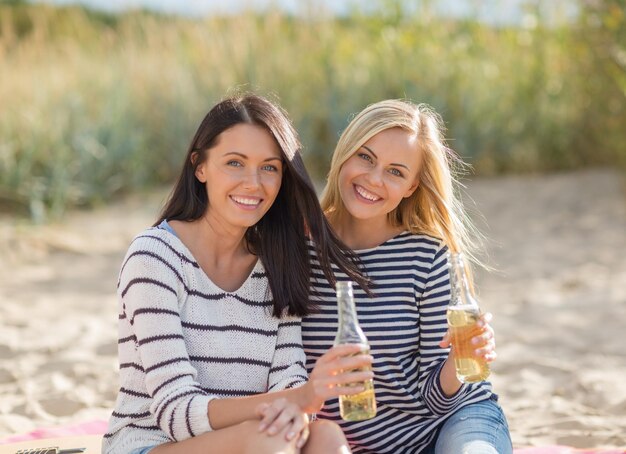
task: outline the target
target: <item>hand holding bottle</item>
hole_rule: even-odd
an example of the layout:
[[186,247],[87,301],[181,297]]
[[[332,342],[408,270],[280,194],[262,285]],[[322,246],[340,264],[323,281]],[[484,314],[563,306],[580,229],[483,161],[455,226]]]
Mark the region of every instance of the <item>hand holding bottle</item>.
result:
[[[475,347],[474,352],[475,357],[482,358],[485,362],[489,363],[495,360],[497,356],[495,340],[495,333],[492,326],[489,324],[493,317],[491,313],[483,313],[476,325],[480,331],[471,340],[471,345]],[[451,346],[451,335],[449,329],[438,345],[443,348],[447,348]],[[453,349],[451,352],[451,356],[455,355]]]
[[362,383],[373,378],[371,367],[373,359],[371,355],[364,353],[365,346],[360,344],[345,344],[332,347],[323,355],[317,361],[306,384],[302,387],[305,394],[303,409],[308,412],[315,412],[320,410],[326,400],[344,395],[353,395],[365,391]]
[[482,314],[480,308],[473,294],[462,253],[450,253],[448,257],[450,270],[450,301],[447,312],[448,329],[452,346],[452,356],[455,366],[457,379],[463,383],[472,383],[484,380],[491,374],[488,362],[481,354],[476,354],[477,349],[482,353],[484,348],[490,356],[493,349],[488,343],[493,337],[493,331],[487,330],[488,322]]

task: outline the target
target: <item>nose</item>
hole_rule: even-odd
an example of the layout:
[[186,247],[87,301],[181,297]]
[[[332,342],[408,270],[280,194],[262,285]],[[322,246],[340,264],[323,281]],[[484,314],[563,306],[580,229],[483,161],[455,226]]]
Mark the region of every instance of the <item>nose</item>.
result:
[[369,183],[373,186],[378,187],[382,186],[383,182],[383,179],[382,170],[380,167],[376,166],[369,171],[367,177]]
[[260,185],[260,177],[259,173],[255,171],[249,174],[244,177],[243,186],[247,189],[257,189]]

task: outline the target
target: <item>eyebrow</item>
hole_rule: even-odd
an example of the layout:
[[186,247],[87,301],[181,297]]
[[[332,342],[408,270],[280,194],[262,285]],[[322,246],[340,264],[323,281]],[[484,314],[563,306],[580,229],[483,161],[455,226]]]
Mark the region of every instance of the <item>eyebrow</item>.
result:
[[[248,156],[243,153],[235,151],[231,151],[233,152],[228,152],[224,154],[224,156],[233,155],[235,155],[241,157],[248,160]],[[276,160],[281,162],[284,160],[280,157],[271,157],[264,160],[262,161],[265,162]]]
[[[398,163],[390,163],[390,165],[395,166],[402,167],[410,171],[409,167],[404,164]],[[362,148],[364,148],[370,153],[377,159],[378,159],[378,156],[368,147],[364,145],[362,145]]]

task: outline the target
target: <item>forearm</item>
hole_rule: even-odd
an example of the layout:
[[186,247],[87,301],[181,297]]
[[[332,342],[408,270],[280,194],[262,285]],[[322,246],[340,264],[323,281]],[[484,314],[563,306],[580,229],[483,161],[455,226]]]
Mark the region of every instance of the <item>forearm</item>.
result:
[[312,406],[307,396],[307,384],[297,388],[268,393],[264,393],[250,396],[234,398],[214,399],[209,402],[208,407],[208,416],[212,429],[220,429],[228,427],[253,419],[260,419],[260,417],[256,412],[257,407],[263,403],[270,403],[279,398],[284,398],[297,405],[305,412],[312,412]]
[[256,412],[257,407],[263,403],[270,403],[278,399],[283,398],[296,405],[305,413],[313,413],[319,411],[326,400],[337,397],[342,394],[355,394],[362,391],[359,386],[355,387],[349,385],[374,378],[371,369],[373,359],[371,355],[363,355],[359,344],[347,344],[333,347],[318,359],[308,381],[298,388],[290,388],[275,392],[260,394],[238,398],[215,399],[210,402],[207,409],[210,425],[215,429],[225,428],[247,420],[259,418]]

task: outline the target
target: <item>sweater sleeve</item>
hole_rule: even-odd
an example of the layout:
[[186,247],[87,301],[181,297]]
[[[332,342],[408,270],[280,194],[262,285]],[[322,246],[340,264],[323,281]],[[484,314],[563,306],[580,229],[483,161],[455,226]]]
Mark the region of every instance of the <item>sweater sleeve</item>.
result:
[[419,327],[420,331],[419,352],[420,356],[418,386],[425,404],[433,414],[439,416],[449,413],[461,402],[468,388],[465,384],[452,396],[446,396],[440,384],[440,372],[449,353],[450,348],[440,348],[439,343],[445,334],[447,329],[446,311],[450,300],[450,287],[447,254],[448,250],[446,246],[439,245],[434,255],[431,267],[419,301]]
[[301,319],[292,317],[284,317],[279,321],[277,339],[268,381],[268,391],[277,391],[290,388],[298,387],[304,384],[308,378],[305,364],[306,358],[302,344],[301,329]]
[[[179,441],[212,430],[208,418],[208,402],[216,396],[207,394],[196,380],[197,370],[191,365],[183,334],[178,300],[187,292],[180,258],[163,244],[154,245],[155,241],[141,239],[135,241],[128,253],[120,275],[118,294],[121,300],[123,315],[129,320],[141,364],[129,365],[142,372],[146,387],[152,399],[150,410],[157,424],[172,440]],[[127,363],[119,367],[128,367]]]

